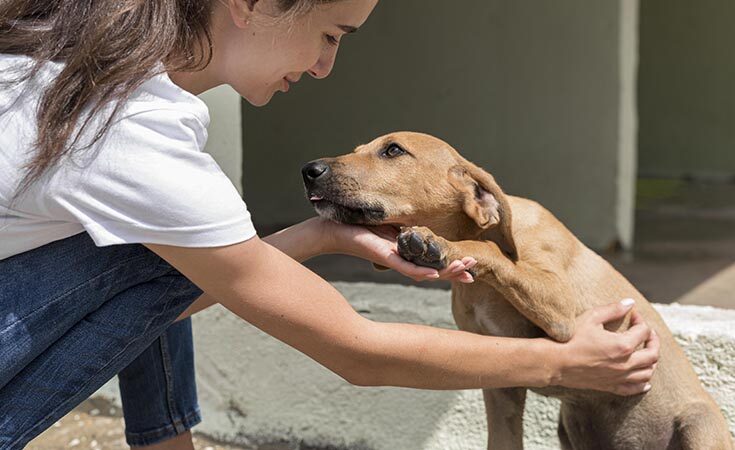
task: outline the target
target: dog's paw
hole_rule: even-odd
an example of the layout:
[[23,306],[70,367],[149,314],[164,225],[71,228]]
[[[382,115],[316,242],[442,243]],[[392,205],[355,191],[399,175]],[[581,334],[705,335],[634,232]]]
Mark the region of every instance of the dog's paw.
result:
[[443,269],[447,267],[446,248],[446,240],[437,236],[427,228],[423,227],[402,227],[399,235],[397,241],[398,252],[401,257],[420,266],[430,267],[439,270]]

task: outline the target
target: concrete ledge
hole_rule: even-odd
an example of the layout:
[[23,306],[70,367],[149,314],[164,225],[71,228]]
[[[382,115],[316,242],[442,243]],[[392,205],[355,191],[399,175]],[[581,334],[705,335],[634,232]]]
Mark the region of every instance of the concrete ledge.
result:
[[[198,383],[204,419],[198,430],[224,441],[254,446],[277,443],[282,445],[268,448],[298,449],[301,443],[309,448],[405,450],[458,450],[485,449],[486,429],[482,398],[479,391],[437,392],[395,388],[358,388],[348,384],[310,359],[240,320],[222,308],[212,308],[195,316]],[[694,364],[701,379],[723,409],[730,423],[735,425],[735,312],[700,306],[656,305]],[[363,283],[334,283],[361,314],[378,321],[423,323],[453,329],[448,291]],[[556,434],[557,402],[531,394],[526,409],[525,434],[526,449],[559,449]],[[116,384],[111,382],[97,394],[117,399]]]

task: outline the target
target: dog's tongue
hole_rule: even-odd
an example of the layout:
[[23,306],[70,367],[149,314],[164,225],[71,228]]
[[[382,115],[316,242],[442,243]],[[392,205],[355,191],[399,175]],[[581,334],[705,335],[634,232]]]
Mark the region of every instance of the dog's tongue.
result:
[[312,194],[309,198],[310,201],[318,201],[323,200],[323,198]]

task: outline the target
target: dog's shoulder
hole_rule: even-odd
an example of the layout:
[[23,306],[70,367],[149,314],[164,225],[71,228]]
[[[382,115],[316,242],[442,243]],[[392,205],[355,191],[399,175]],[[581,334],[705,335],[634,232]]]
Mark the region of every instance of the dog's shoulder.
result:
[[536,201],[521,197],[509,196],[512,213],[512,232],[522,258],[529,262],[535,261],[539,263],[567,266],[571,261],[582,249],[583,245],[564,224],[542,205]]

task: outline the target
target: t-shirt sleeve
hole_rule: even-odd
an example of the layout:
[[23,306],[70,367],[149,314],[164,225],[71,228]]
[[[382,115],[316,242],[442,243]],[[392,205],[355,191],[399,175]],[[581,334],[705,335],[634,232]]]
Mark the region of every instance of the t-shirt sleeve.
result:
[[54,178],[50,188],[51,203],[83,226],[98,246],[131,243],[149,243],[190,247],[213,247],[233,244],[250,239],[256,234],[248,209],[234,186],[211,156],[202,151],[207,138],[206,129],[199,119],[190,112],[171,109],[140,112],[116,122],[93,150],[75,155]]

